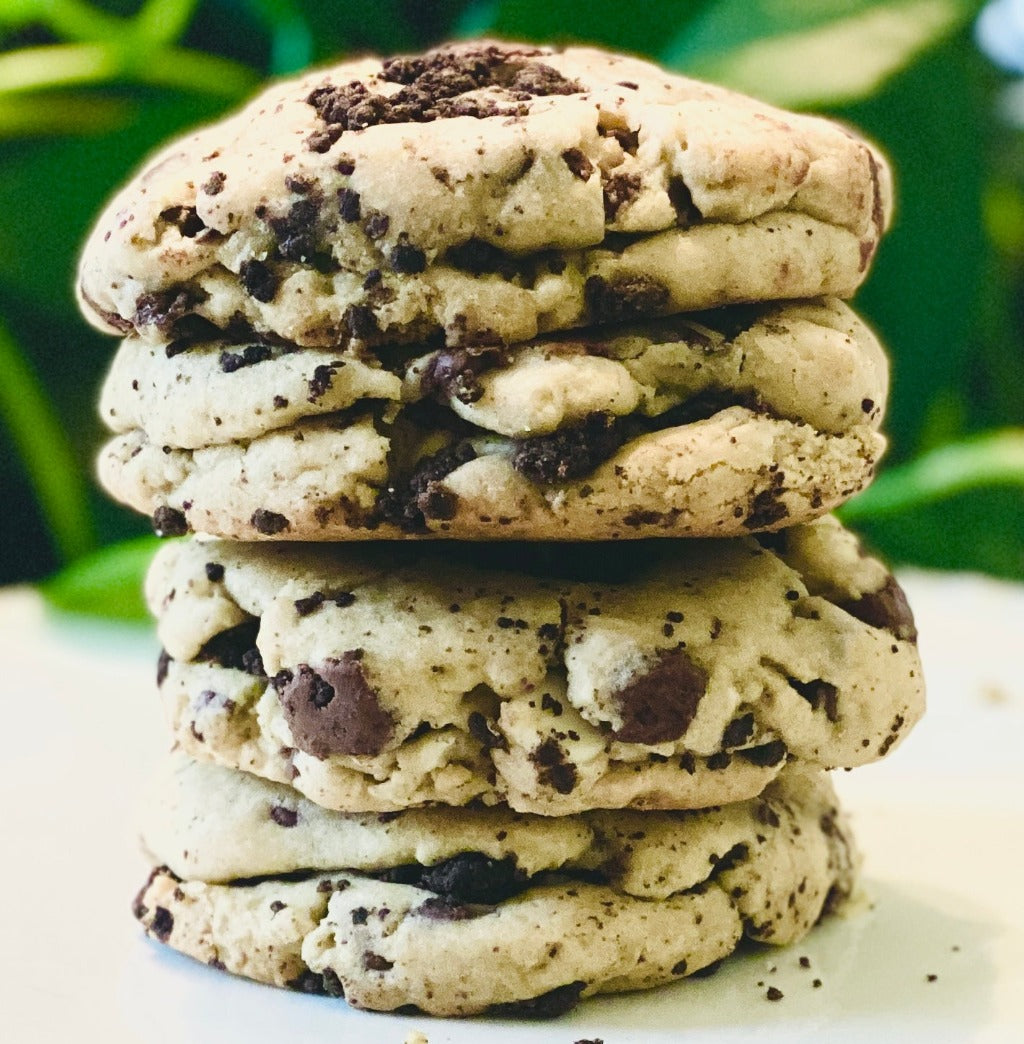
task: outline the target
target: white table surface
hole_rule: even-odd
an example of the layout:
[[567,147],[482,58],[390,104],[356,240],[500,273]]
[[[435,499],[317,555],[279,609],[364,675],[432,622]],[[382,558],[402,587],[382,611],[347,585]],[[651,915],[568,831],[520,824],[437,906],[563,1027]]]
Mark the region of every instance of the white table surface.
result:
[[[563,1044],[599,1037],[606,1044],[668,1040],[707,1044],[797,1042],[1024,1042],[1024,587],[966,575],[913,573],[902,575],[918,620],[931,704],[925,720],[889,760],[836,778],[865,855],[865,908],[853,916],[828,921],[796,947],[747,951],[714,976],[626,997],[592,999],[556,1023],[459,1022],[359,1013],[334,1000],[291,994],[219,974],[143,938],[128,909],[147,869],[134,841],[135,795],[167,744],[152,680],[156,646],[152,631],[55,616],[30,589],[0,591],[0,701],[5,729],[0,751],[0,948],[0,1040],[9,1044],[73,1041],[203,1043],[401,1044],[416,1030],[432,1043]],[[769,984],[783,990],[783,1000],[772,1003],[763,996]]]

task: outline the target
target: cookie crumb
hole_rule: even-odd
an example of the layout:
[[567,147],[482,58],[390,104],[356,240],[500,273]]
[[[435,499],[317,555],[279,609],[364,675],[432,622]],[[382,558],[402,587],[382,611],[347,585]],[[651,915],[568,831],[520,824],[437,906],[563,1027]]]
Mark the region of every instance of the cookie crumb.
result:
[[407,1034],[404,1041],[404,1044],[429,1044],[429,1041],[425,1034],[419,1031],[414,1030]]
[[783,992],[776,987],[770,986],[766,992],[766,999],[773,1002],[781,1000],[784,996]]
[[926,981],[930,983],[937,981],[938,977],[937,974],[931,973],[926,975]]

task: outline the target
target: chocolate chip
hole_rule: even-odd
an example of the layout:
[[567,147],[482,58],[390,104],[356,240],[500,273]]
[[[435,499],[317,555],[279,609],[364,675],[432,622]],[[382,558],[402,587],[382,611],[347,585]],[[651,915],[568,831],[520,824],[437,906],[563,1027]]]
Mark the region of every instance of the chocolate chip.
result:
[[159,688],[166,679],[172,658],[169,654],[166,649],[161,649],[157,660],[156,679],[156,683]]
[[890,575],[881,589],[872,593],[863,594],[859,599],[837,602],[839,608],[872,627],[888,631],[898,639],[910,642],[917,642],[917,632],[913,614],[902,589],[894,578]]
[[290,527],[290,521],[283,515],[260,507],[253,514],[250,519],[250,524],[261,534],[270,536],[277,534]]
[[358,340],[371,340],[379,331],[379,326],[376,317],[371,308],[361,305],[349,305],[343,315],[343,322],[351,338]]
[[752,496],[747,511],[747,515],[742,524],[748,530],[762,529],[773,525],[789,516],[789,507],[780,499],[784,492],[784,472],[778,471],[773,474],[770,485]]
[[330,968],[326,968],[320,975],[307,968],[302,973],[286,983],[287,988],[298,992],[316,995],[323,995],[339,998],[344,997],[344,989],[336,973]]
[[390,219],[388,215],[380,213],[374,213],[367,218],[364,224],[364,231],[369,238],[374,240],[382,238],[388,232],[390,225]]
[[294,601],[294,606],[297,614],[301,617],[307,616],[319,608],[325,600],[325,595],[321,592],[316,592],[311,595]]
[[474,919],[493,911],[493,907],[476,904],[470,905],[458,902],[446,896],[437,895],[429,898],[410,912],[429,920],[440,921],[460,921]]
[[606,221],[613,222],[617,217],[620,209],[625,205],[633,201],[639,194],[641,186],[641,177],[637,174],[618,174],[608,179],[604,186],[604,206]]
[[226,173],[219,171],[213,171],[209,177],[201,186],[201,191],[211,196],[219,194],[223,189],[226,179]]
[[548,737],[530,753],[529,758],[537,768],[538,779],[541,784],[550,787],[560,794],[566,795],[572,792],[575,787],[578,776],[575,765],[568,759],[563,748],[553,737]]
[[594,170],[594,166],[582,150],[574,147],[562,152],[561,157],[574,176],[584,181],[589,179]]
[[377,954],[372,952],[366,952],[363,956],[363,965],[367,970],[378,971],[387,971],[393,968],[394,963]]
[[670,297],[668,288],[651,277],[644,275],[626,275],[610,281],[598,276],[592,276],[587,279],[584,288],[584,294],[591,322],[596,324],[622,322],[641,317],[659,314],[667,307]]
[[612,734],[620,741],[650,745],[677,740],[683,735],[695,716],[700,701],[706,691],[708,680],[707,672],[692,660],[684,649],[662,650],[655,665],[648,672],[637,676],[613,696],[624,723]]
[[782,741],[777,740],[754,747],[738,749],[735,753],[751,764],[760,767],[772,767],[780,763],[787,756],[787,748]]
[[347,223],[353,223],[361,219],[360,194],[351,188],[340,188],[337,194],[339,206],[339,214],[342,220]]
[[269,816],[277,825],[287,828],[291,828],[297,825],[299,816],[297,811],[280,805],[270,807]]
[[722,739],[722,748],[731,748],[741,746],[753,735],[755,728],[754,714],[748,713],[731,721],[724,731]]
[[784,998],[783,992],[776,987],[770,986],[768,988],[765,997],[770,1001],[778,1001]]
[[426,267],[426,257],[424,252],[410,243],[406,240],[400,240],[390,252],[389,261],[393,270],[402,274],[417,274],[423,272]]
[[160,218],[176,226],[183,237],[194,238],[207,227],[199,217],[195,207],[176,206],[165,210],[160,213]]
[[723,856],[712,855],[710,859],[713,874],[719,874],[733,869],[742,862],[746,861],[749,855],[749,846],[744,843],[738,843],[732,846]]
[[268,344],[254,344],[245,347],[242,352],[221,351],[219,358],[219,365],[221,370],[226,373],[233,373],[240,369],[270,360],[272,356],[272,350]]
[[516,274],[516,268],[510,257],[497,247],[481,239],[474,237],[450,248],[446,253],[444,259],[446,263],[475,275],[491,273],[500,273],[511,279]]
[[168,537],[181,536],[189,532],[189,525],[183,512],[165,505],[161,505],[155,511],[152,517],[152,527],[155,534],[159,537]]
[[478,711],[474,711],[468,715],[467,726],[470,735],[480,743],[486,751],[492,749],[508,750],[508,743],[503,734],[495,730],[485,715]]
[[376,693],[369,685],[357,651],[345,652],[340,659],[330,658],[316,665],[300,664],[292,675],[281,682],[278,691],[285,716],[299,749],[321,759],[337,754],[358,755],[378,755],[394,734],[394,718],[381,706]]
[[589,415],[582,424],[546,435],[514,440],[512,463],[514,468],[536,483],[547,483],[571,480],[587,476],[617,451],[624,437],[616,418],[608,414],[596,412]]
[[383,881],[413,885],[454,902],[481,904],[492,906],[522,892],[529,882],[526,874],[517,867],[514,857],[495,859],[478,852],[464,852],[431,866],[412,864],[383,871],[376,875]]
[[814,679],[808,682],[802,682],[793,678],[787,678],[787,683],[806,700],[815,711],[824,706],[827,719],[834,724],[839,720],[838,705],[838,689],[833,685],[821,679]]
[[382,521],[390,522],[400,527],[405,533],[427,533],[426,518],[453,517],[455,506],[454,495],[438,488],[438,483],[458,467],[475,459],[477,454],[468,443],[456,443],[420,461],[415,470],[404,483],[389,486],[379,494],[374,515]]
[[154,913],[150,926],[150,931],[162,942],[166,943],[173,930],[174,924],[174,918],[170,911],[161,906],[155,906]]
[[259,619],[250,617],[238,625],[218,633],[206,641],[194,657],[195,661],[212,663],[225,668],[240,670],[246,670],[244,659],[245,655],[255,648],[259,627]]
[[332,385],[333,378],[337,371],[337,366],[324,364],[316,367],[313,374],[308,383],[308,391],[307,401],[314,404],[325,395]]
[[134,320],[136,326],[154,326],[162,333],[168,333],[178,320],[184,317],[207,298],[206,292],[198,288],[187,287],[143,294],[136,299],[136,310]]
[[497,349],[450,348],[437,352],[429,361],[423,371],[421,385],[424,394],[433,396],[443,402],[450,397],[467,404],[478,401],[483,394],[483,388],[478,379],[479,375],[498,363],[505,356]]
[[682,177],[672,176],[669,181],[667,190],[670,202],[676,213],[678,226],[689,227],[703,220],[703,216],[693,201],[691,192]]
[[272,301],[276,294],[280,280],[265,262],[257,259],[252,259],[241,262],[239,269],[240,280],[244,289],[250,296],[259,301],[265,303]]
[[555,1018],[564,1014],[576,1007],[582,993],[586,986],[585,982],[577,980],[549,991],[534,998],[492,1005],[488,1009],[488,1015],[512,1018],[531,1018],[544,1019]]
[[303,262],[310,260],[316,252],[315,239],[315,226],[318,216],[318,208],[311,199],[301,199],[294,202],[285,216],[269,218],[268,224],[278,239],[277,249],[280,256],[288,260]]
[[215,562],[207,562],[204,567],[207,579],[212,583],[218,583],[223,580],[225,573],[225,568],[223,564]]
[[670,973],[677,976],[685,975],[687,971],[687,961],[683,958],[673,966]]

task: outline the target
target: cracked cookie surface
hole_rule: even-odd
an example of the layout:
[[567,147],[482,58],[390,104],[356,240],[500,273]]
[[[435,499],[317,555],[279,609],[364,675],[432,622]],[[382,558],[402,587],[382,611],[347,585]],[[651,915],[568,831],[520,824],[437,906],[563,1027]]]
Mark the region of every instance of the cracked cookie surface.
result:
[[758,798],[723,808],[691,813],[598,812],[556,820],[492,811],[435,809],[369,818],[328,813],[279,786],[179,758],[165,780],[147,820],[146,841],[160,865],[137,896],[134,911],[151,937],[218,968],[281,986],[345,998],[353,1006],[387,1011],[410,1005],[429,1014],[459,1016],[481,1013],[547,1018],[563,1013],[590,994],[648,988],[693,974],[730,954],[743,937],[780,945],[795,941],[852,892],[858,859],[825,774],[788,770]]
[[163,548],[152,566],[146,590],[164,649],[157,678],[177,743],[193,755],[288,784],[321,805],[349,811],[388,811],[426,804],[509,803],[514,809],[558,816],[598,807],[695,808],[751,797],[793,759],[823,767],[856,766],[884,756],[922,715],[924,694],[912,616],[895,579],[832,518],[754,540],[633,542],[625,545],[496,544],[303,546],[188,540]]
[[105,383],[101,415],[118,434],[101,455],[100,478],[112,494],[154,517],[158,532],[194,530],[237,539],[329,540],[431,536],[480,539],[594,539],[656,535],[731,535],[805,522],[840,503],[868,483],[885,443],[879,429],[888,391],[888,361],[871,331],[840,300],[754,305],[560,335],[506,348],[396,350],[388,360],[279,343],[198,342],[170,350],[136,339],[125,340]]
[[819,118],[784,112],[728,91],[671,74],[639,60],[585,48],[555,49],[479,41],[444,46],[421,56],[349,62],[272,86],[238,114],[168,146],[108,205],[86,246],[79,272],[79,297],[88,316],[103,328],[168,341],[203,324],[224,329],[240,323],[305,346],[374,345],[438,335],[449,345],[517,342],[547,331],[754,300],[851,295],[864,277],[891,212],[891,177],[880,153],[845,128]]

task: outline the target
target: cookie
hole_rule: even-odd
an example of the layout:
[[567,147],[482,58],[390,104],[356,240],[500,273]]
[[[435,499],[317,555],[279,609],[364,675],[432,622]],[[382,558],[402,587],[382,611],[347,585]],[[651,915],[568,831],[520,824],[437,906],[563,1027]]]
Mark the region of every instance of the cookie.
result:
[[885,755],[923,712],[923,689],[912,615],[894,578],[830,517],[761,539],[634,542],[616,545],[471,544],[267,545],[191,540],[171,543],[157,554],[146,585],[163,647],[157,679],[177,743],[193,755],[289,784],[319,804],[346,811],[390,811],[421,805],[507,802],[513,809],[560,816],[595,808],[694,808],[741,800],[758,793],[790,759],[825,767],[861,765]]
[[520,539],[601,539],[655,535],[733,535],[800,523],[827,511],[867,484],[885,444],[879,428],[888,392],[887,360],[874,336],[842,301],[824,301],[744,306],[632,325],[590,329],[506,348],[395,351],[387,361],[323,349],[211,342],[174,351],[135,338],[124,341],[106,381],[100,411],[118,435],[102,454],[100,477],[112,494],[154,517],[158,531],[192,529],[230,538],[321,540],[415,536]]
[[363,817],[327,812],[289,791],[242,774],[178,759],[163,784],[144,835],[158,867],[140,892],[133,909],[150,936],[215,967],[280,986],[344,998],[355,1007],[387,1011],[410,1007],[435,1015],[463,1016],[479,1013],[541,1017],[559,1015],[590,994],[649,988],[699,971],[728,955],[743,938],[781,945],[793,942],[852,891],[858,860],[825,774],[787,769],[760,797],[728,807],[693,813],[595,812],[566,819],[545,819],[499,810],[432,809]]
[[891,211],[891,178],[882,155],[847,129],[819,118],[785,112],[722,89],[674,75],[636,59],[583,48],[555,49],[482,41],[447,45],[421,56],[352,61],[274,85],[236,115],[167,146],[110,203],[90,237],[79,270],[79,295],[86,313],[100,328],[171,341],[200,329],[242,327],[304,346],[376,345],[439,336],[448,345],[511,343],[567,327],[706,308],[733,302],[851,294],[864,278]]

